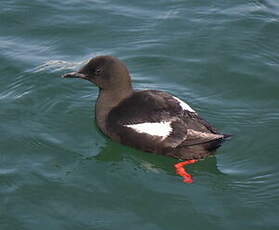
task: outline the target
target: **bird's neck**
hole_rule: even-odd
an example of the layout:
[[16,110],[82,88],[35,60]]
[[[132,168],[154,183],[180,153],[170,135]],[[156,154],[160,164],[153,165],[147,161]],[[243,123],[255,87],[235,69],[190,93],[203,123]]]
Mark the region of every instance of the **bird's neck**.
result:
[[128,97],[133,93],[133,90],[131,86],[127,86],[127,88],[123,88],[115,90],[106,90],[100,89],[96,104],[95,111],[95,116],[97,124],[97,125],[104,134],[108,135],[106,127],[106,120],[109,113],[109,112],[123,100]]

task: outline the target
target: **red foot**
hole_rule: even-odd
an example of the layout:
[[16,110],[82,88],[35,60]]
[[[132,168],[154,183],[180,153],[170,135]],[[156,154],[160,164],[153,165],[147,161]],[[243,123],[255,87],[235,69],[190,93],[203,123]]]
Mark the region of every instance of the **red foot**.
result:
[[198,161],[196,160],[188,160],[186,161],[180,162],[174,165],[174,166],[176,169],[176,174],[177,174],[183,177],[183,182],[188,183],[192,183],[193,181],[191,175],[187,173],[185,169],[184,170],[183,166],[190,164],[196,163]]

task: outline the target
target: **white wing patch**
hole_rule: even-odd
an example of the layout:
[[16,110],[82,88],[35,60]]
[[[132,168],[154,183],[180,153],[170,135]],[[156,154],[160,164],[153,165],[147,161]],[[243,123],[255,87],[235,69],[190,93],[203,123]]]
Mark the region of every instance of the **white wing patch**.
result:
[[192,109],[189,105],[178,98],[174,96],[172,97],[179,102],[179,104],[183,110],[186,110],[190,112],[196,113],[196,111]]
[[169,136],[169,135],[172,131],[171,122],[168,122],[165,121],[161,122],[157,122],[159,123],[153,122],[142,123],[130,125],[124,125],[127,127],[134,129],[136,132],[148,134],[154,136],[159,136],[165,138]]

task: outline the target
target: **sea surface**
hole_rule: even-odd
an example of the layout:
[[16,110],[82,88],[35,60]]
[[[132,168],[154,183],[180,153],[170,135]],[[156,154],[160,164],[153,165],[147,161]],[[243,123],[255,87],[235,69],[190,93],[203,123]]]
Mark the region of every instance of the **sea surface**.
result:
[[[203,230],[271,230],[279,229],[279,0],[167,0],[145,1],[111,0],[69,0],[65,1],[51,0],[0,0],[0,230],[119,230],[127,229],[140,230],[178,230],[182,229]],[[114,55],[127,64],[135,88],[164,90],[187,102],[205,119],[222,132],[234,135],[232,139],[224,144],[215,155],[186,168],[194,177],[193,184],[185,184],[175,173],[173,166],[178,160],[143,152],[112,142],[97,129],[94,119],[94,106],[99,89],[88,82],[76,79],[61,79],[61,75],[79,68],[91,58],[98,55]]]

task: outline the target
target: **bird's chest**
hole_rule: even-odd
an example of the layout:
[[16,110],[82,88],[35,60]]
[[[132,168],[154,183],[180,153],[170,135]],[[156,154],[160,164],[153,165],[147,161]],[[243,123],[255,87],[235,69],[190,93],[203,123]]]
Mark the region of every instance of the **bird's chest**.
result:
[[103,109],[105,108],[99,108],[101,107],[97,105],[99,104],[96,104],[95,111],[95,117],[96,123],[99,129],[106,135],[108,135],[107,129],[106,126],[106,121],[108,113],[108,111],[106,110]]

